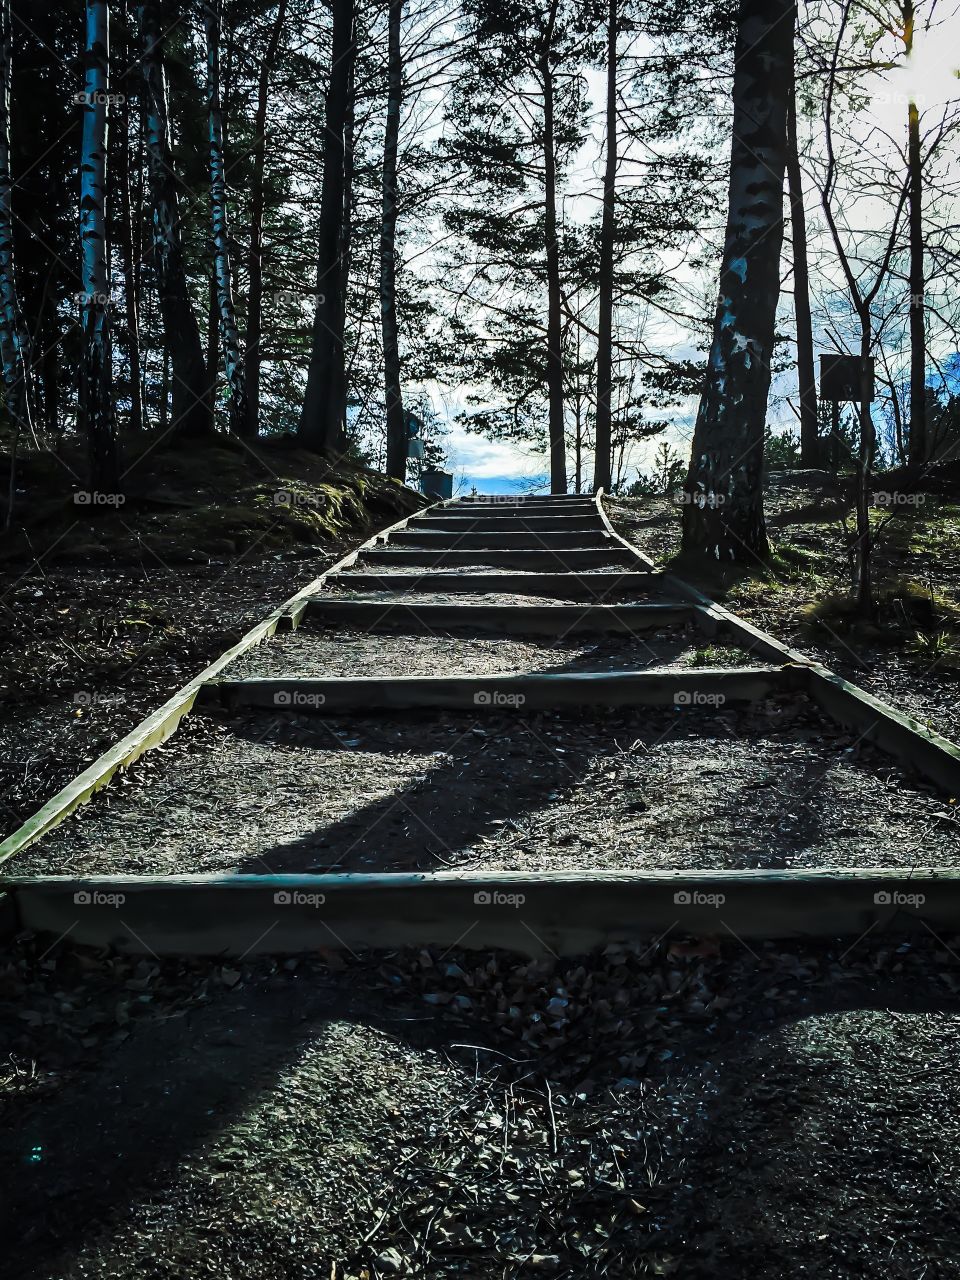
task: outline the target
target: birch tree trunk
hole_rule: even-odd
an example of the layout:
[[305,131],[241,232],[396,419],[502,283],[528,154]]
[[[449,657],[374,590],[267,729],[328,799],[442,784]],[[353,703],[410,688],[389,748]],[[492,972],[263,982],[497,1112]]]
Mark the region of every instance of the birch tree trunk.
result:
[[153,260],[166,346],[171,358],[173,417],[170,429],[185,438],[201,437],[212,430],[212,418],[208,407],[206,371],[200,331],[188,285],[184,259],[178,196],[170,140],[163,49],[164,25],[160,0],[142,0],[137,10],[143,48],[142,69],[143,74],[146,152],[153,210]]
[[543,148],[545,196],[544,216],[547,293],[547,334],[546,375],[548,399],[548,430],[550,446],[551,493],[566,493],[567,488],[562,351],[562,324],[560,266],[557,215],[557,189],[555,123],[555,90],[553,70],[550,59],[556,18],[557,2],[552,1],[541,54],[540,71],[544,105]]
[[[923,231],[923,169],[921,153],[919,111],[915,101],[908,102],[908,193],[909,271],[910,403],[908,459],[911,466],[920,466],[927,460],[926,365],[924,236]],[[915,17],[913,0],[904,0],[903,7],[905,49],[908,57],[913,52]]]
[[684,491],[683,550],[724,563],[755,560],[767,554],[762,487],[763,441],[779,283],[779,265],[782,240],[787,101],[792,80],[795,0],[740,0],[733,83],[733,120],[728,215],[712,341]]
[[82,347],[80,389],[81,420],[87,435],[91,488],[98,492],[116,494],[118,490],[115,420],[112,386],[112,359],[110,333],[110,285],[106,246],[106,179],[109,48],[109,20],[106,0],[86,0],[85,69],[81,155],[80,232],[82,271],[81,320]]
[[232,269],[229,250],[229,228],[227,208],[220,78],[220,0],[204,0],[203,8],[207,61],[206,94],[209,125],[211,217],[220,332],[227,384],[229,391],[229,429],[238,436],[245,436],[250,428],[245,386],[244,365],[232,285]]
[[386,414],[387,474],[402,483],[406,480],[407,434],[403,411],[396,297],[397,159],[402,93],[401,28],[403,0],[389,0],[388,65],[388,82],[382,176],[382,213],[380,247],[380,295]]
[[207,299],[207,318],[205,355],[206,369],[206,391],[211,419],[216,423],[216,400],[219,366],[219,310],[215,264],[211,269],[208,280]]
[[0,0],[0,345],[6,406],[14,428],[14,442],[11,454],[9,494],[6,516],[7,528],[12,520],[15,492],[16,444],[23,432],[32,433],[31,401],[28,372],[30,362],[28,340],[22,320],[16,284],[13,241],[10,112],[12,72],[12,33],[10,0]]
[[609,492],[611,485],[611,402],[613,379],[612,335],[613,313],[613,259],[615,224],[615,190],[617,161],[617,0],[609,0],[607,30],[606,153],[599,254],[599,286],[597,340],[597,388],[595,458],[593,488]]
[[820,466],[818,415],[809,285],[806,221],[803,197],[803,178],[799,157],[795,90],[791,90],[788,103],[786,161],[789,184],[791,231],[794,277],[794,305],[797,336],[797,359],[800,417],[800,441],[801,463],[806,467]]
[[[119,107],[120,138],[117,152],[118,168],[116,190],[119,203],[118,218],[118,239],[123,276],[125,325],[126,331],[130,401],[129,428],[133,433],[140,433],[144,426],[141,375],[141,362],[138,275],[138,260],[134,252],[133,233],[133,214],[131,204],[130,152],[131,140],[129,99],[126,95]],[[131,63],[137,55],[128,47]]]
[[269,99],[270,76],[274,70],[287,9],[287,0],[280,0],[260,69],[254,125],[253,168],[251,195],[249,252],[247,261],[248,281],[245,375],[249,421],[248,436],[256,437],[259,429],[263,283],[263,224],[265,204],[265,172],[267,115]]
[[301,443],[333,460],[340,451],[344,410],[341,389],[345,386],[342,281],[342,269],[346,134],[349,112],[350,87],[355,56],[353,0],[333,0],[332,58],[329,84],[326,97],[324,162],[322,182],[317,277],[317,296],[305,397],[299,425]]

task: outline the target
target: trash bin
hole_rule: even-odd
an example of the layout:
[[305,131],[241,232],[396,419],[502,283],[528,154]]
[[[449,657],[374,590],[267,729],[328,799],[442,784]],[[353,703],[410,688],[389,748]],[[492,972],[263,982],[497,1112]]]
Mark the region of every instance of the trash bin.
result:
[[453,474],[444,470],[434,469],[427,469],[422,472],[420,479],[420,489],[426,495],[440,499],[450,499],[453,495]]

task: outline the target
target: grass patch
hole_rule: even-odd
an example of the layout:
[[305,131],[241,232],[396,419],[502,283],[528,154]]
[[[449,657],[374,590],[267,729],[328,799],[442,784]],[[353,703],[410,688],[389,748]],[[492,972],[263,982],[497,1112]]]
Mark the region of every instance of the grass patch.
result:
[[691,665],[695,668],[701,668],[746,666],[753,665],[751,655],[736,647],[712,644],[705,644],[697,648],[691,660]]
[[875,592],[876,616],[875,621],[866,621],[858,615],[856,600],[852,594],[831,592],[808,604],[799,611],[804,629],[814,634],[819,630],[843,634],[856,634],[875,639],[885,639],[892,643],[901,643],[906,639],[916,642],[916,637],[922,637],[920,644],[929,644],[934,636],[960,637],[960,610],[954,601],[922,584],[908,579],[901,579],[889,585],[882,586]]
[[918,631],[905,650],[927,670],[937,667],[945,671],[960,673],[960,633],[943,631],[929,635]]

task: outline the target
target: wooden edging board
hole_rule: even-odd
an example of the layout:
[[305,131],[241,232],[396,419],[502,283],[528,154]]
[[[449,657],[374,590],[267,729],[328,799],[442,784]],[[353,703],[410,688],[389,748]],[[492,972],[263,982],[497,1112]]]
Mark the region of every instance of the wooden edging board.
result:
[[765,667],[699,668],[672,670],[542,673],[474,676],[318,677],[251,677],[207,682],[197,694],[197,706],[252,707],[317,715],[364,714],[402,710],[441,709],[503,714],[577,707],[676,707],[713,714],[719,706],[754,702],[796,686],[794,673],[800,669],[787,666],[780,668]]
[[687,601],[659,601],[634,604],[505,604],[453,604],[407,603],[401,598],[396,601],[360,601],[337,599],[322,595],[305,603],[301,615],[301,625],[306,622],[322,627],[341,626],[374,632],[398,629],[409,632],[465,628],[470,630],[553,636],[587,633],[632,633],[652,628],[679,627],[691,623],[704,634],[716,634],[716,623],[700,606]]
[[731,944],[753,938],[859,938],[885,931],[900,936],[916,932],[946,937],[960,930],[960,870],[836,868],[828,871],[786,870],[513,873],[462,872],[314,875],[218,875],[10,878],[1,885],[12,890],[21,926],[78,943],[139,953],[247,956],[318,950],[426,946],[473,949],[500,948],[532,955],[585,953],[605,944],[689,936],[720,938]]

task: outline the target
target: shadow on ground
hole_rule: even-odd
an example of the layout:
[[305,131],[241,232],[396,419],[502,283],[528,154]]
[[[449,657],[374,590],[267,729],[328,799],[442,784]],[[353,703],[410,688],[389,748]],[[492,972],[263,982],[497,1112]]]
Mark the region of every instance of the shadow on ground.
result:
[[[607,1096],[612,1076],[600,1072],[596,1097],[579,1103],[565,1089],[556,1055],[518,1060],[500,1051],[497,1026],[481,1017],[467,1025],[400,992],[377,989],[374,969],[361,966],[334,977],[313,970],[256,977],[177,1016],[133,1025],[123,1044],[102,1046],[52,1084],[45,1096],[7,1101],[0,1144],[4,1171],[0,1216],[9,1279],[197,1275],[303,1278],[354,1275],[392,1242],[414,1262],[411,1274],[500,1278],[546,1273],[565,1276],[864,1277],[951,1275],[960,1226],[956,1192],[960,1145],[957,1001],[897,976],[886,939],[882,972],[795,990],[801,953],[738,961],[728,1015],[681,1019],[640,1090]],[[548,1131],[542,1082],[552,1076],[557,1148],[534,1151],[542,1203],[533,1209],[519,1177],[531,1138],[522,1121],[504,1130],[503,1115],[538,1115]],[[429,1270],[415,1260],[425,1238],[413,1226],[422,1206],[451,1206],[456,1222],[480,1224],[447,1243],[434,1239]],[[537,1254],[555,1262],[505,1261],[510,1251],[477,1242],[508,1239],[520,1221]],[[457,1091],[471,1118],[462,1141],[447,1142],[443,1120]],[[415,1168],[417,1212],[397,1201],[403,1163]],[[611,1189],[591,1171],[613,1149],[622,1184]],[[534,1092],[533,1112],[509,1110],[525,1083]],[[592,1236],[593,1221],[610,1218],[605,1242]],[[602,1059],[605,1045],[577,1047]],[[7,1009],[0,1024],[19,1035]],[[597,1247],[584,1259],[584,1238]],[[355,1056],[359,1035],[367,1060]]]

